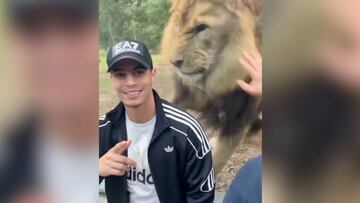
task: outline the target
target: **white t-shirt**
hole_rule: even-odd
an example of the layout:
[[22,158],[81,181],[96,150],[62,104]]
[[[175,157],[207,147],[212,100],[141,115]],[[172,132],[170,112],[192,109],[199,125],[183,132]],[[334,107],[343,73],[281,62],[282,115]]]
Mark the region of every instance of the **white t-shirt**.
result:
[[132,144],[128,147],[128,157],[133,160],[138,164],[136,168],[133,167],[127,174],[128,190],[130,194],[130,203],[160,203],[155,188],[153,179],[150,170],[148,160],[148,147],[152,137],[155,128],[156,116],[151,119],[145,123],[135,123],[130,120],[126,114],[126,123],[127,137],[132,140]]

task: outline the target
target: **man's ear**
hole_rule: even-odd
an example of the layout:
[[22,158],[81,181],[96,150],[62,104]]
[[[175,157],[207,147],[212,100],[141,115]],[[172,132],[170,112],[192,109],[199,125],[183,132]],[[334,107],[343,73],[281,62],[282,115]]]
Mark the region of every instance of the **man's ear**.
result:
[[151,70],[152,79],[155,80],[155,77],[157,73],[157,70],[154,68],[152,69]]

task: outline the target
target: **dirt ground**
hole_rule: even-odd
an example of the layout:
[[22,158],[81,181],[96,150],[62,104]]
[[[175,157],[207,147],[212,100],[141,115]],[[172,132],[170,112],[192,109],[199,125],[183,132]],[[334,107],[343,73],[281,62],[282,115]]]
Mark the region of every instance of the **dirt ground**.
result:
[[239,144],[235,152],[229,160],[217,177],[216,188],[217,191],[222,192],[226,192],[231,182],[232,181],[239,170],[248,160],[256,156],[261,155],[261,148],[262,144],[261,133],[259,133],[244,141],[244,143]]
[[[247,161],[253,157],[261,154],[262,138],[261,131],[255,135],[253,135],[249,138],[245,139],[243,143],[239,144],[235,152],[222,170],[217,177],[216,190],[220,192],[226,191],[229,185],[240,168]],[[154,89],[158,92],[161,97],[167,100],[172,101],[175,92],[173,80],[173,72],[171,67],[165,66],[155,66],[157,69],[157,73],[156,80],[154,85]],[[100,88],[99,105],[100,115],[104,114],[111,109],[118,103],[118,99],[116,95],[111,88],[110,81],[108,77],[105,72],[100,72]],[[217,132],[209,126],[203,125],[206,132],[209,137],[214,136]],[[190,113],[196,117],[198,117],[198,113],[189,111]]]

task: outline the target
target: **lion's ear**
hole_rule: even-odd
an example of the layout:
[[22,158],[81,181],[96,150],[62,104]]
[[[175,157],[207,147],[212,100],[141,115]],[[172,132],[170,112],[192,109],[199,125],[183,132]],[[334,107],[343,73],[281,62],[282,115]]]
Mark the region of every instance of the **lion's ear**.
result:
[[257,43],[260,44],[262,44],[262,15],[262,4],[263,0],[241,0],[244,4],[245,6],[249,8],[252,13],[253,13],[255,17],[256,29],[256,33],[258,41]]
[[179,0],[172,0],[171,5],[169,12],[171,13],[175,11],[173,10],[176,10],[177,7],[180,7],[178,6],[181,1]]
[[186,22],[188,20],[189,14],[189,8],[194,5],[196,0],[172,0],[171,6],[169,11],[172,16],[174,19],[174,21],[179,23],[179,25],[183,26]]
[[262,12],[262,1],[264,0],[242,0],[247,7],[251,10],[254,15],[258,17],[261,16]]
[[254,17],[255,21],[255,29],[258,42],[257,41],[258,47],[262,42],[261,43],[262,33],[262,1],[264,0],[224,0],[225,4],[228,9],[232,12],[236,13],[237,15],[246,9],[250,11]]
[[253,15],[257,17],[261,15],[262,11],[262,0],[224,0],[225,4],[228,9],[233,12],[239,11],[245,8],[249,9]]
[[188,8],[195,3],[195,0],[172,0],[170,9],[170,13],[174,12],[175,10],[182,11],[183,11]]

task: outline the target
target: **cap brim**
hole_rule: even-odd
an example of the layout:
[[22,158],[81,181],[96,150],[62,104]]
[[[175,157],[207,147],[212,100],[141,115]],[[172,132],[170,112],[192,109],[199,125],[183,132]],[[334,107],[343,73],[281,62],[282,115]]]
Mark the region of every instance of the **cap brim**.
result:
[[120,62],[121,61],[126,59],[130,59],[135,61],[139,63],[145,67],[145,68],[149,69],[153,68],[149,65],[151,64],[146,63],[145,61],[138,57],[129,55],[125,55],[121,56],[121,55],[115,59],[108,67],[108,71],[106,72],[110,72],[113,68],[114,69],[116,63]]

